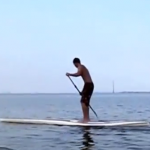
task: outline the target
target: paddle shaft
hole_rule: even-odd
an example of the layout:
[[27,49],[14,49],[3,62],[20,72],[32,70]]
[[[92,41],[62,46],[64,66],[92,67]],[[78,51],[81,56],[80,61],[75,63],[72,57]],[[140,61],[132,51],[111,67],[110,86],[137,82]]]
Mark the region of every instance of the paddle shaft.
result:
[[[82,94],[77,87],[70,77],[69,75],[68,77],[72,83],[79,93],[81,95]],[[98,116],[91,106],[90,105],[89,103],[90,110],[91,109],[98,119]]]

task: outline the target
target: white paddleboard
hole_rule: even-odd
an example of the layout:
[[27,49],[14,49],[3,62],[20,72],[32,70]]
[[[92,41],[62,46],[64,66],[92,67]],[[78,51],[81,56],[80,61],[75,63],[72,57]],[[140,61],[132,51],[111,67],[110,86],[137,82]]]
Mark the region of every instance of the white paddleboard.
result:
[[2,118],[4,119],[0,119],[0,122],[6,123],[10,123],[25,124],[37,124],[42,125],[40,124],[45,125],[55,125],[72,126],[83,126],[104,127],[115,126],[113,127],[118,126],[149,126],[149,122],[143,121],[117,121],[101,122],[95,122],[81,123],[77,120],[59,120],[49,119],[45,120],[29,119],[8,119]]

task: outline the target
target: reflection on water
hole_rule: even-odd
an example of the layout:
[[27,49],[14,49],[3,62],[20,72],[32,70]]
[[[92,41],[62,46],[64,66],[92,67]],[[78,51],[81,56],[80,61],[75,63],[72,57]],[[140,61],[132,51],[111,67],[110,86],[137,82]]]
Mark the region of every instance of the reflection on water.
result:
[[82,128],[83,136],[82,144],[84,145],[81,146],[81,150],[89,150],[94,146],[94,142],[91,135],[90,128],[91,127],[84,127],[86,128]]

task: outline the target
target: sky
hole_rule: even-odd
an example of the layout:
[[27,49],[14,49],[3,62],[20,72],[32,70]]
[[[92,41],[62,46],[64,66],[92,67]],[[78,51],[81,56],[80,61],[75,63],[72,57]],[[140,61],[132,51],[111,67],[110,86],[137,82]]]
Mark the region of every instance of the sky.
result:
[[[73,73],[77,71],[72,63],[73,57],[79,57],[81,61],[89,70],[95,85],[95,92],[112,92],[112,83],[114,80],[116,92],[125,91],[150,91],[150,0],[93,0],[95,1],[87,0],[38,0],[34,1],[28,0],[23,1],[17,0],[0,0],[0,92],[25,93],[36,93],[34,92],[50,93],[77,92],[72,84],[65,74],[68,72]],[[79,77],[77,78],[72,78],[81,91],[83,84],[83,80]]]

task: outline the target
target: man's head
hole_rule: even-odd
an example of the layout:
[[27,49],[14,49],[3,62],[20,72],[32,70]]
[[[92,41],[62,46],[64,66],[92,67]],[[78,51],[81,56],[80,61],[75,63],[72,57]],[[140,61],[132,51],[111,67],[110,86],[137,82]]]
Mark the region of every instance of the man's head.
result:
[[73,65],[74,63],[75,67],[78,67],[81,63],[79,58],[74,58],[73,61]]

